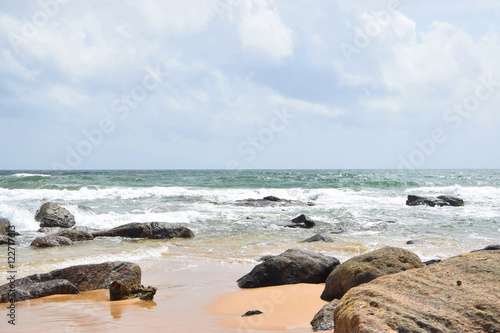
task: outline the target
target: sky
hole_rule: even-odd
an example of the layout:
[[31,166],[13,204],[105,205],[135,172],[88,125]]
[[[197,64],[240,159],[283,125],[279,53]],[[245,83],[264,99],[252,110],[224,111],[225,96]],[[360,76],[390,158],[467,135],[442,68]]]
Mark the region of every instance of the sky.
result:
[[320,0],[132,0],[86,1],[64,0],[16,1],[0,0],[0,169],[26,170],[81,169],[359,169],[500,168],[500,1]]

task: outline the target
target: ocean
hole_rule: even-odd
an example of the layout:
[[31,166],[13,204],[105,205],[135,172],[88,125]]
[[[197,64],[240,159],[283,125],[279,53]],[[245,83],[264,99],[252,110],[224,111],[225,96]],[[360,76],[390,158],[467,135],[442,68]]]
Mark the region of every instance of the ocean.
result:
[[[95,263],[113,260],[127,260],[139,262],[144,269],[171,271],[186,269],[199,263],[236,265],[257,263],[260,256],[278,254],[290,248],[301,248],[334,256],[343,261],[358,254],[388,245],[406,248],[418,254],[422,260],[445,258],[500,242],[500,170],[276,170],[220,171],[192,170],[120,171],[0,171],[0,217],[9,219],[20,234],[16,239],[16,266],[19,277],[78,264]],[[77,243],[70,247],[41,249],[29,247],[31,242],[38,235],[39,224],[34,219],[37,210],[44,202],[57,202],[74,214],[77,225],[103,230],[131,222],[158,222],[185,223],[195,234],[195,239],[150,240],[103,238]],[[465,201],[465,207],[409,207],[404,204],[409,194],[436,196],[444,194],[459,196]],[[238,200],[263,198],[270,195],[293,201],[289,204],[269,207],[250,207],[237,205]],[[306,214],[317,223],[313,229],[297,229],[283,227],[299,214]],[[335,242],[300,243],[305,239],[319,232],[329,235]],[[0,262],[0,272],[6,272],[7,261]],[[415,244],[405,244],[410,240],[416,240]],[[331,233],[341,228],[343,233]]]

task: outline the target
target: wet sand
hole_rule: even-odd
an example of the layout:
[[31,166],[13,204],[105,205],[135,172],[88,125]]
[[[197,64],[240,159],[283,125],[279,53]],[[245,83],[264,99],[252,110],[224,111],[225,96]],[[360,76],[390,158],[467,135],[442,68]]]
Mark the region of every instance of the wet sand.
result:
[[[163,331],[168,332],[266,332],[278,331],[299,332],[311,332],[309,322],[317,311],[325,303],[319,299],[323,285],[298,285],[242,290],[237,287],[236,280],[249,271],[254,265],[238,265],[216,264],[204,262],[190,268],[173,271],[164,271],[162,267],[155,268],[150,264],[144,263],[142,284],[155,286],[159,289],[153,301],[143,301],[136,299],[112,302],[108,301],[108,290],[99,290],[81,293],[77,295],[56,295],[28,301],[16,303],[16,326],[9,325],[4,314],[0,321],[0,332],[7,332],[141,332],[145,330],[149,332]],[[258,316],[241,318],[242,313],[258,308],[265,313]]]

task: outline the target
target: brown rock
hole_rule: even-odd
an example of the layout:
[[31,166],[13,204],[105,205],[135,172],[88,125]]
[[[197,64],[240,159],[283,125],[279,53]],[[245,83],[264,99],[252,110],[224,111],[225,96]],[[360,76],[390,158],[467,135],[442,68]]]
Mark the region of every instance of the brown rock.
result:
[[191,230],[183,226],[175,224],[162,222],[152,222],[148,223],[130,223],[105,231],[91,233],[95,237],[122,237],[135,238],[158,239],[185,238],[193,238],[194,234]]
[[36,247],[51,247],[68,246],[73,244],[73,243],[69,238],[58,236],[46,236],[44,237],[38,237],[32,241],[31,246]]
[[340,301],[335,311],[335,333],[354,332],[364,333],[373,332],[439,332],[443,333],[454,332],[500,332],[500,250],[489,250],[460,255],[429,266],[382,277],[348,291]]
[[[133,285],[140,284],[141,280],[141,270],[139,266],[131,262],[115,261],[117,262],[107,262],[99,264],[94,264],[73,266],[61,269],[54,270],[48,273],[36,274],[21,278],[14,281],[16,288],[36,283],[62,279],[68,281],[75,286],[80,291],[86,291],[98,289],[108,289],[111,283],[116,280],[122,281],[126,285]],[[0,295],[8,291],[11,283],[0,286]]]
[[333,270],[326,280],[325,288],[320,298],[329,302],[335,299],[340,299],[350,289],[359,285],[370,281],[381,276],[397,273],[406,270],[423,267],[424,265],[416,254],[404,249],[392,247],[386,247],[352,258],[342,264]]
[[11,225],[9,220],[4,218],[0,218],[0,235],[5,235],[6,237],[9,233],[9,229],[10,225]]
[[113,281],[110,285],[109,289],[110,295],[110,301],[123,300],[133,298],[139,298],[142,300],[153,300],[155,294],[157,290],[157,288],[149,286],[144,288],[142,285],[134,285],[129,288],[125,284],[120,281]]
[[72,242],[78,241],[93,240],[94,238],[91,233],[90,233],[86,231],[80,231],[72,229],[70,230],[63,230],[53,235],[54,236],[59,236],[69,238]]

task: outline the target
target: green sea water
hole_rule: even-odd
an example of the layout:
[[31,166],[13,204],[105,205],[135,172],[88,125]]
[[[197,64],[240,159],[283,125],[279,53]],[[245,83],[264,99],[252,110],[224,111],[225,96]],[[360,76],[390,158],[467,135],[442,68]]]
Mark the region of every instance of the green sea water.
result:
[[[231,171],[220,170],[48,171],[0,171],[0,217],[8,218],[21,235],[17,237],[20,270],[27,274],[76,264],[117,260],[147,260],[152,266],[169,263],[168,269],[181,269],[200,261],[235,264],[254,263],[262,255],[277,254],[291,247],[303,248],[332,255],[344,260],[357,254],[387,245],[405,247],[415,252],[424,259],[443,258],[500,242],[500,170],[271,170]],[[161,222],[184,223],[196,234],[193,240],[167,240],[97,239],[93,241],[78,243],[69,248],[35,249],[28,245],[38,235],[39,224],[34,220],[36,210],[47,201],[57,202],[74,214],[77,225],[98,229],[107,229],[131,222]],[[404,205],[408,194],[435,196],[445,194],[459,196],[465,200],[465,207],[411,207]],[[249,207],[234,205],[238,200],[262,198],[271,195],[299,203],[311,203],[269,207]],[[316,221],[317,225],[314,229],[294,229],[283,227],[298,214],[306,214]],[[334,239],[334,243],[300,243],[305,239],[317,233],[325,233]],[[405,244],[409,240],[418,240],[417,244]],[[344,233],[330,233],[341,228]]]

